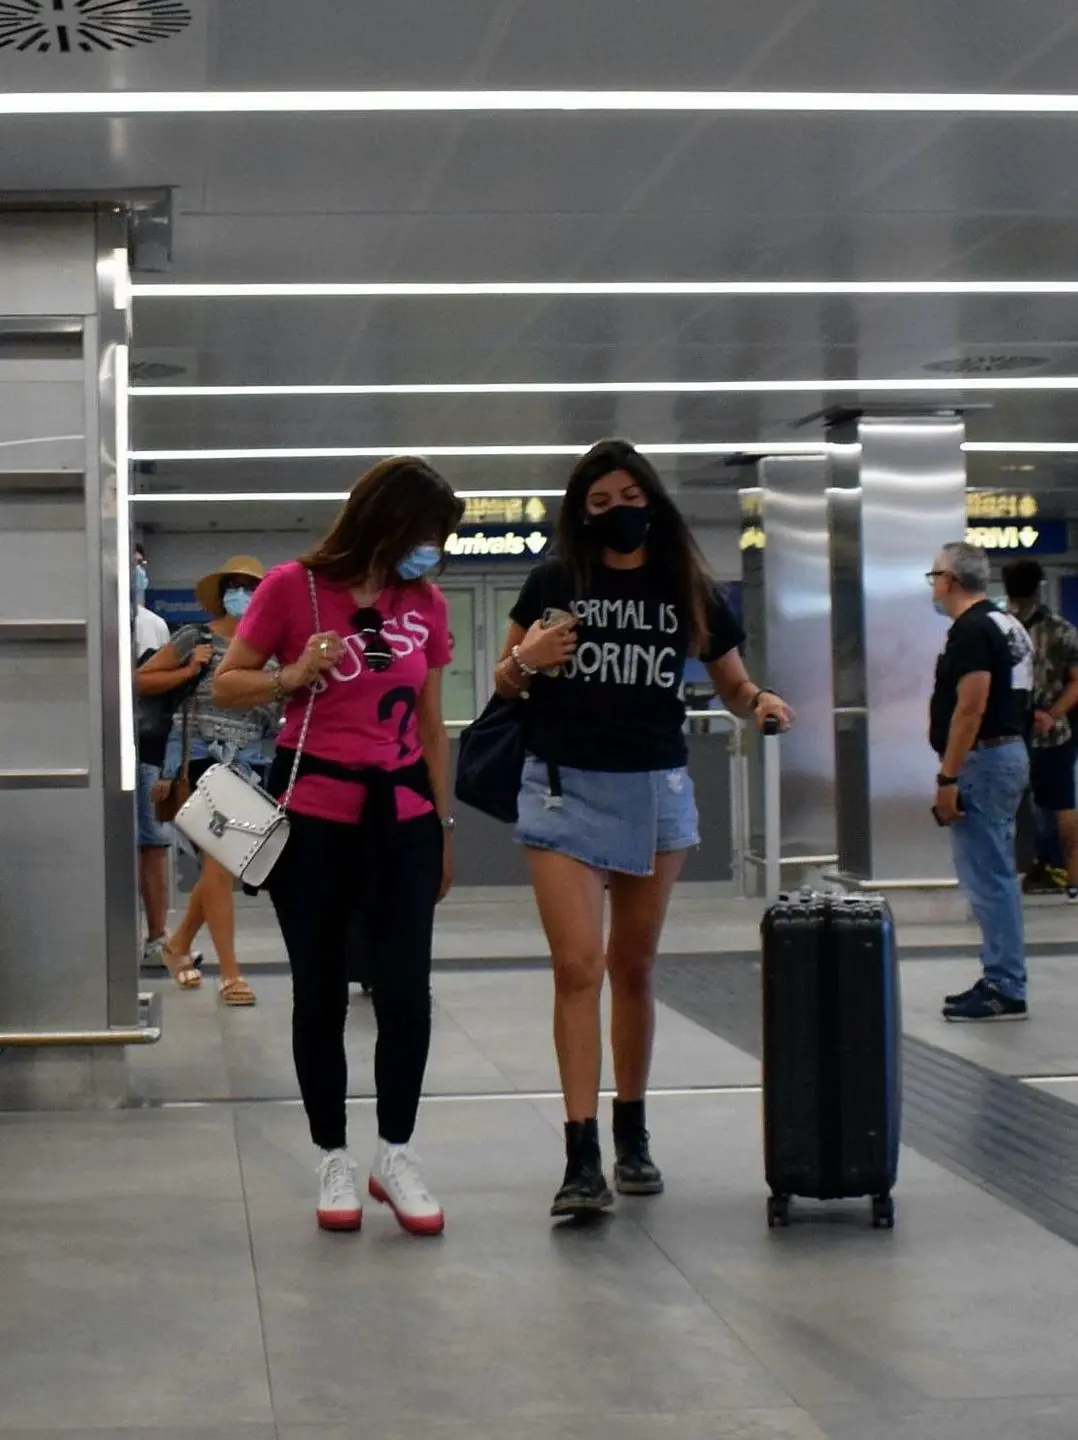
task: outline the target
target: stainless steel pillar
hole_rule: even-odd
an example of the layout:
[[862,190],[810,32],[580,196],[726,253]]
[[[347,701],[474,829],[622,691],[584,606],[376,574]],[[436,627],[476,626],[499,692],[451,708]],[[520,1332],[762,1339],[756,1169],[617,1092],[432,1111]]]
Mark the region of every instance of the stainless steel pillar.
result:
[[126,1094],[122,1044],[151,1037],[140,1006],[132,699],[126,418],[129,311],[127,223],[119,208],[105,207],[74,213],[0,214],[0,792],[0,1107],[120,1103]]
[[[831,601],[826,491],[829,478],[828,462],[824,456],[782,456],[762,458],[756,470],[757,486],[742,493],[743,531],[743,602],[749,639],[748,658],[753,677],[779,691],[797,711],[798,724],[773,748],[781,759],[781,803],[778,831],[781,866],[785,876],[835,863],[835,772],[830,651]],[[753,798],[752,851],[758,869],[767,849],[764,820],[766,813],[763,750],[755,736],[750,745],[750,793]]]
[[934,613],[924,575],[942,544],[965,536],[964,422],[959,414],[893,415],[863,413],[834,416],[827,435],[832,444],[832,487],[828,492],[832,587],[832,645],[839,871],[844,878],[865,884],[937,885],[954,883],[947,836],[934,825],[929,810],[938,763],[927,742],[927,703],[947,623]]

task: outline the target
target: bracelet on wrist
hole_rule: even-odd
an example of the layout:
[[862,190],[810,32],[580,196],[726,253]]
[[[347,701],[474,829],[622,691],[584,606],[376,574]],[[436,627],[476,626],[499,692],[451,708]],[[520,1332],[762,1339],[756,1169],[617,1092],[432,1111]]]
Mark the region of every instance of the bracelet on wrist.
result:
[[533,678],[538,672],[536,668],[531,666],[521,658],[520,651],[520,647],[517,645],[512,647],[509,657],[521,673],[528,678]]
[[271,698],[274,703],[279,703],[284,700],[285,694],[282,669],[278,667],[271,672]]
[[776,693],[764,687],[760,687],[755,693],[750,702],[750,713],[755,713],[759,706],[762,697],[766,695],[774,695]]
[[951,776],[941,771],[937,776],[937,784],[938,788],[948,788],[956,786],[958,782],[957,777]]

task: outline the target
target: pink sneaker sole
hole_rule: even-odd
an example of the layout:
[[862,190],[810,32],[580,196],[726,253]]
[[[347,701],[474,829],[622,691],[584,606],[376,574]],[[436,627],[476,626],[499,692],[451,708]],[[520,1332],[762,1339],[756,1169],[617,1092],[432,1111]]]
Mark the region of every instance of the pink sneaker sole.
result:
[[405,1215],[394,1205],[389,1195],[378,1181],[371,1175],[368,1186],[369,1193],[373,1199],[391,1208],[399,1224],[406,1232],[419,1236],[433,1236],[442,1234],[446,1225],[444,1215],[441,1211],[436,1216],[416,1217]]
[[358,1232],[362,1225],[363,1211],[361,1209],[354,1211],[316,1211],[318,1227],[324,1230],[334,1232]]

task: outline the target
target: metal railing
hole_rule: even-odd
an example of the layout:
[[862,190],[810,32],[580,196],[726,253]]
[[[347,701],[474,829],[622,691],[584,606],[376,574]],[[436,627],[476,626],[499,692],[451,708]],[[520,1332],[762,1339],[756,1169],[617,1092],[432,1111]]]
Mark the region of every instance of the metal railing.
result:
[[[749,816],[748,776],[743,743],[744,722],[725,709],[688,709],[685,717],[688,724],[707,733],[721,736],[727,750],[729,770],[731,872],[735,893],[746,894]],[[446,721],[446,727],[451,735],[459,735],[472,721]]]
[[0,1051],[10,1048],[100,1047],[154,1044],[161,1039],[162,1032],[161,1017],[161,995],[143,992],[138,996],[140,1021],[134,1026],[64,1031],[0,1032]]

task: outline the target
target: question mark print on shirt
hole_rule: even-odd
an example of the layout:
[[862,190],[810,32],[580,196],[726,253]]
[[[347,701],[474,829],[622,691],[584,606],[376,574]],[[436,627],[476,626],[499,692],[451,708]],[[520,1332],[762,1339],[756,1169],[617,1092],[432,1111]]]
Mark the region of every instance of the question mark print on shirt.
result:
[[416,709],[417,695],[414,689],[402,686],[389,691],[384,695],[379,703],[377,712],[379,720],[392,723],[396,709],[402,707],[397,733],[399,749],[399,758],[403,760],[409,753],[409,745],[405,738],[408,729]]

